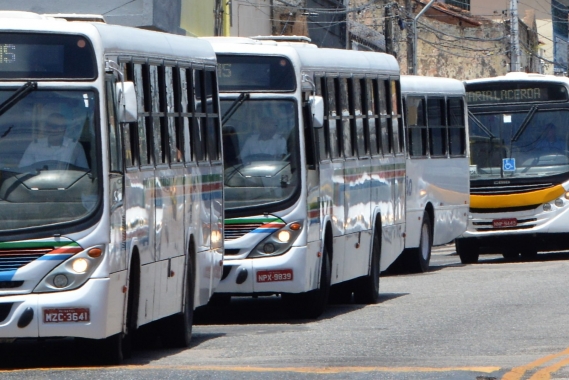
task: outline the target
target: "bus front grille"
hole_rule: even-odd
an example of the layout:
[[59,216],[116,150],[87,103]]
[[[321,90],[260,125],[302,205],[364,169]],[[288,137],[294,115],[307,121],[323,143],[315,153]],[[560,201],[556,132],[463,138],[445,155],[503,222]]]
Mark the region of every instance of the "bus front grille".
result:
[[553,183],[540,183],[538,184],[531,184],[509,185],[495,185],[491,186],[471,187],[471,195],[500,195],[515,194],[529,192],[546,189],[555,186]]
[[14,303],[0,303],[0,323],[4,321],[8,316]]
[[47,253],[53,250],[53,248],[49,248],[27,249],[4,249],[0,250],[0,272],[5,271],[11,271],[16,270],[41,257]]
[[245,223],[241,224],[225,224],[224,229],[224,236],[225,240],[231,240],[239,238],[253,231],[263,225],[265,223]]
[[481,222],[474,222],[472,223],[475,229],[480,232],[493,231],[498,231],[519,230],[530,229],[536,226],[537,220],[536,218],[529,218],[525,219],[517,219],[517,226],[507,227],[493,227],[493,221]]

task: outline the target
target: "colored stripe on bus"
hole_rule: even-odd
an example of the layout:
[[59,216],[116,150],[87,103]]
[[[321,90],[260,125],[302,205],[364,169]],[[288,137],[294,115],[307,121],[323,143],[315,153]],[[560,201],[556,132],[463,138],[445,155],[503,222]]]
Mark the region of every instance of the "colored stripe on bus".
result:
[[474,209],[481,208],[494,209],[513,207],[518,207],[543,204],[554,200],[563,195],[566,191],[560,184],[551,188],[516,194],[484,195],[470,195],[470,207]]

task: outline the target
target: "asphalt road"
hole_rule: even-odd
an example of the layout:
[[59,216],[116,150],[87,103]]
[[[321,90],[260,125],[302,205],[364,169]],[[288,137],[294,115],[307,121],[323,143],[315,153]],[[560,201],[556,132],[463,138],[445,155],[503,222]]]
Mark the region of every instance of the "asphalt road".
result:
[[384,275],[381,280],[381,301],[376,305],[341,304],[329,306],[323,316],[316,320],[295,320],[283,306],[278,297],[234,298],[229,307],[216,310],[200,310],[196,315],[192,348],[187,350],[168,350],[160,348],[159,342],[135,350],[133,358],[120,367],[99,367],[92,364],[90,353],[78,350],[70,339],[40,342],[24,341],[0,345],[0,379],[152,379],[160,377],[166,379],[421,379],[483,380],[494,379],[569,379],[569,294],[568,290],[569,253],[540,254],[533,262],[505,262],[500,255],[482,255],[478,265],[461,265],[452,246],[435,249],[429,273],[414,275]]

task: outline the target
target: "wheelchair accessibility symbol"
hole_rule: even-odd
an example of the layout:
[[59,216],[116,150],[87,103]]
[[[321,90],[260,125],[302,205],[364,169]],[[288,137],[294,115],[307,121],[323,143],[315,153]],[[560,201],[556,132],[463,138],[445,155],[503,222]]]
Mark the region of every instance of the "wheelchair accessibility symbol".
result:
[[503,171],[514,171],[516,170],[515,159],[513,158],[506,158],[504,159],[503,160]]

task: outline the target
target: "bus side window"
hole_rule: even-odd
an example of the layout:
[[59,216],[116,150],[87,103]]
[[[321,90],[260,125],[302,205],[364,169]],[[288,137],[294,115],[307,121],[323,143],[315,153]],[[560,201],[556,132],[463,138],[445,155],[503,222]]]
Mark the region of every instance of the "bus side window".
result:
[[396,154],[400,153],[404,151],[404,145],[403,128],[401,120],[400,104],[399,100],[400,98],[399,93],[400,91],[399,86],[399,82],[394,80],[389,81],[390,89],[389,91],[390,95],[390,106],[389,113],[391,116],[391,126],[390,130],[392,137],[391,139],[392,143],[392,151]]
[[362,111],[363,100],[365,97],[363,86],[365,86],[364,79],[358,78],[352,79],[353,89],[351,93],[353,96],[353,110],[352,131],[353,141],[355,141],[355,146],[357,150],[357,157],[364,157],[368,156],[369,137],[369,132],[367,126],[364,122]]
[[149,70],[149,81],[151,93],[153,94],[151,98],[151,110],[150,117],[151,121],[149,124],[151,127],[151,133],[148,134],[151,136],[152,145],[154,149],[154,164],[161,164],[165,162],[165,153],[163,147],[163,127],[161,120],[164,114],[161,111],[161,101],[160,90],[164,85],[160,86],[159,75],[159,68],[155,65],[150,65]]
[[366,88],[361,90],[364,94],[363,109],[364,117],[364,127],[369,135],[368,145],[369,151],[372,156],[376,155],[380,152],[379,147],[377,128],[379,125],[377,121],[378,116],[377,109],[377,98],[375,97],[374,84],[375,80],[368,78],[363,83]]
[[425,121],[424,108],[425,98],[408,96],[404,101],[406,112],[405,116],[408,134],[407,135],[409,153],[411,157],[419,157],[427,155],[427,126]]
[[181,132],[184,137],[183,144],[184,162],[188,163],[194,160],[193,151],[191,144],[191,138],[194,114],[193,79],[192,69],[188,68],[180,68],[179,71],[180,75],[181,95],[181,108],[182,112],[181,117],[181,128],[183,129]]
[[[314,131],[317,142],[319,151],[319,159],[320,161],[329,159],[328,152],[326,145],[325,128],[318,128]],[[316,95],[323,97],[324,101],[326,98],[323,89],[325,86],[325,77],[315,77],[316,91]],[[327,103],[325,102],[325,117],[326,119],[328,114],[327,107]]]
[[327,112],[325,116],[325,130],[327,135],[328,147],[331,159],[340,157],[340,151],[339,146],[340,139],[338,135],[337,123],[338,115],[337,117],[336,98],[337,91],[335,78],[327,77],[326,80],[326,91],[325,104],[327,104],[326,108]]
[[[122,125],[124,159],[125,161],[125,167],[134,167],[138,165],[138,155],[137,151],[138,147],[138,143],[136,127],[136,123],[128,123]],[[131,61],[124,64],[125,80],[134,82],[134,65]]]
[[206,103],[207,101],[205,81],[205,73],[203,69],[197,69],[193,70],[194,76],[194,89],[195,105],[191,137],[192,145],[194,153],[194,159],[197,161],[207,161],[206,129],[207,123]]
[[219,129],[219,117],[218,103],[213,101],[216,97],[217,90],[216,71],[212,68],[205,71],[205,87],[207,103],[206,101],[207,125],[206,133],[207,139],[207,146],[208,156],[211,161],[216,161],[220,159],[219,153],[220,149],[219,140],[220,142]]
[[389,85],[387,80],[379,80],[378,85],[379,112],[380,114],[380,135],[382,150],[383,155],[387,155],[392,154],[392,146],[391,119],[388,114],[389,92]]
[[106,82],[107,125],[108,126],[109,146],[110,172],[121,173],[123,169],[122,162],[121,140],[120,136],[118,123],[116,117],[116,112],[115,81],[112,75],[108,75]]
[[448,98],[447,101],[448,110],[449,146],[449,152],[451,156],[463,156],[466,151],[466,136],[464,112],[464,103],[462,98]]
[[344,157],[351,157],[354,155],[354,151],[352,143],[351,120],[352,116],[350,107],[349,100],[350,93],[348,85],[348,78],[339,78],[339,83],[340,107],[338,111],[341,116],[341,133],[342,137],[341,142],[343,146],[343,151]]
[[134,80],[138,104],[138,143],[139,161],[142,166],[150,164],[148,149],[147,131],[146,124],[149,118],[147,96],[145,81],[144,79],[147,65],[135,63],[134,66]]
[[441,98],[427,98],[427,115],[429,134],[430,141],[429,142],[431,156],[445,156],[447,152],[446,122],[445,119],[445,100]]
[[178,115],[176,111],[178,107],[176,104],[176,86],[174,82],[174,74],[173,67],[169,66],[165,66],[163,71],[164,87],[164,95],[165,97],[162,110],[163,110],[162,122],[161,124],[163,128],[163,151],[167,161],[171,163],[176,163],[181,161],[182,157],[181,151],[178,150],[178,144],[177,140],[178,136],[176,132],[176,116]]

